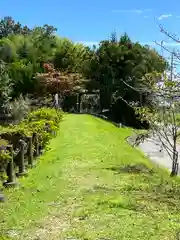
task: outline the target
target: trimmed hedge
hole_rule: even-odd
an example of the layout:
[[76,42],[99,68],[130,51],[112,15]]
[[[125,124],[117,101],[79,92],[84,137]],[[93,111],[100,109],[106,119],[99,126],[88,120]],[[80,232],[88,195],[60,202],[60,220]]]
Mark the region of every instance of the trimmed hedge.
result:
[[[30,113],[25,120],[21,121],[18,125],[9,125],[8,127],[4,127],[0,126],[0,178],[4,180],[4,174],[7,167],[8,162],[9,158],[9,154],[7,150],[6,149],[8,145],[13,145],[13,147],[14,153],[20,146],[20,140],[24,140],[26,142],[28,136],[32,136],[33,137],[37,132],[38,136],[38,140],[41,147],[41,149],[46,147],[46,146],[50,139],[54,136],[58,129],[60,121],[61,121],[63,115],[62,111],[50,108],[41,108]],[[18,165],[18,156],[14,158],[14,163]],[[34,152],[35,143],[35,139],[33,139],[33,150]]]

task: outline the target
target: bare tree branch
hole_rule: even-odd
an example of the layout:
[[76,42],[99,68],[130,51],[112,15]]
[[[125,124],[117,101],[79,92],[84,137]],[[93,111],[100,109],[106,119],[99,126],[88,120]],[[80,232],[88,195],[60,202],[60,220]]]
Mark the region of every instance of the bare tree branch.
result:
[[174,41],[178,43],[180,43],[180,41],[176,35],[177,34],[171,33],[168,32],[168,31],[164,29],[162,25],[159,25],[160,31],[166,35],[168,37]]
[[180,55],[179,55],[175,52],[173,52],[168,49],[161,44],[155,41],[153,42],[156,44],[171,54],[173,53],[175,57],[179,60],[180,60]]

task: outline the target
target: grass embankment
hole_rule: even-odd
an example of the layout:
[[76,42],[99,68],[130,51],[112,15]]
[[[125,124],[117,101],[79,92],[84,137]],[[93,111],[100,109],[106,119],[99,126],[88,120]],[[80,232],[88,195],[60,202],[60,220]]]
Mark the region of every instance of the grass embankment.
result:
[[8,200],[0,206],[0,227],[2,236],[10,236],[10,239],[65,239],[82,240],[109,239],[113,240],[146,239],[158,239],[156,240],[174,239],[179,228],[180,210],[180,183],[176,180],[171,179],[164,170],[156,169],[138,150],[134,149],[126,143],[125,138],[133,132],[129,129],[119,129],[109,123],[91,116],[81,115],[66,115],[60,126],[60,130],[57,137],[51,141],[50,150],[42,156],[37,167],[31,170],[28,177],[21,180],[21,184],[18,189],[10,190],[6,193]]

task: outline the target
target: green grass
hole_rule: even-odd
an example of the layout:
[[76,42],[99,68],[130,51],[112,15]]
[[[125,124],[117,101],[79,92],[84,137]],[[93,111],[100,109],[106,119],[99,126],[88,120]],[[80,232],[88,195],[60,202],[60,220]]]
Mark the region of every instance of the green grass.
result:
[[167,240],[176,239],[176,234],[180,226],[180,184],[179,179],[171,179],[165,170],[159,169],[154,166],[144,157],[142,153],[128,145],[125,140],[126,137],[132,134],[132,130],[124,128],[119,129],[109,123],[94,117],[85,115],[66,115],[63,121],[60,125],[60,129],[56,138],[51,141],[50,148],[41,158],[36,168],[31,170],[28,177],[21,179],[19,188],[15,189],[6,190],[7,202],[0,205],[0,239],[32,239],[93,240],[108,239],[115,240],[144,239]]

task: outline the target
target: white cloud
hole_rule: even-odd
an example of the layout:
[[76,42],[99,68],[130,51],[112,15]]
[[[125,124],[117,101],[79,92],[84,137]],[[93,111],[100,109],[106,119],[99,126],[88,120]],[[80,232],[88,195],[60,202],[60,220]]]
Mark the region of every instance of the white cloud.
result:
[[167,18],[172,17],[172,14],[163,14],[159,16],[158,19],[158,20],[162,20]]
[[144,12],[148,12],[152,10],[150,9],[119,9],[111,11],[114,13],[129,13],[142,14]]

